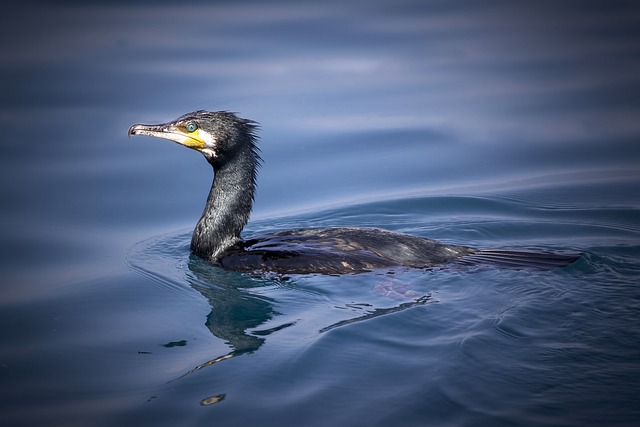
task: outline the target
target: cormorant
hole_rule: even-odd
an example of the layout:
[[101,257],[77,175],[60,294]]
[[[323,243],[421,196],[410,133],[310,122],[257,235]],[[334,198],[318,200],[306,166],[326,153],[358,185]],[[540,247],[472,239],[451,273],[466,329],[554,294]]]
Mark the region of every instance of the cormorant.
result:
[[191,252],[210,262],[232,270],[256,273],[269,272],[284,274],[319,273],[333,274],[354,273],[402,266],[418,268],[426,268],[452,261],[468,264],[487,262],[501,266],[548,268],[564,266],[578,258],[573,255],[519,251],[478,249],[465,246],[446,244],[432,240],[375,228],[342,227],[301,229],[276,232],[269,235],[242,240],[241,232],[248,221],[254,198],[257,170],[261,162],[256,133],[258,124],[229,112],[211,112],[200,110],[183,115],[170,123],[154,125],[134,124],[128,131],[128,135],[146,135],[170,140],[200,152],[213,167],[214,179],[203,213],[194,230],[191,242]]

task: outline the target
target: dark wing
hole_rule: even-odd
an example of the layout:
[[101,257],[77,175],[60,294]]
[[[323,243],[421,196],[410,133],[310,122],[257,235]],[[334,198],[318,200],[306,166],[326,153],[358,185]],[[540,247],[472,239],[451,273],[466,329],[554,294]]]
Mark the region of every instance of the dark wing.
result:
[[334,228],[302,229],[279,232],[241,242],[226,252],[220,261],[223,267],[238,271],[271,271],[283,274],[320,273],[329,274],[338,274],[364,272],[376,269],[403,266],[420,268],[431,267],[467,255],[475,253],[474,249],[462,246],[448,245],[431,240],[379,229],[338,227]]
[[453,261],[460,265],[490,265],[502,268],[550,269],[565,266],[578,259],[580,255],[566,255],[543,252],[474,249],[466,246],[451,245],[428,239],[374,228],[359,228],[337,227],[330,228],[304,229],[285,231],[240,242],[228,250],[220,261],[223,267],[236,271],[253,272],[269,271],[281,274],[303,274],[308,273],[339,274],[365,272],[377,269],[403,266],[417,268],[427,268]]

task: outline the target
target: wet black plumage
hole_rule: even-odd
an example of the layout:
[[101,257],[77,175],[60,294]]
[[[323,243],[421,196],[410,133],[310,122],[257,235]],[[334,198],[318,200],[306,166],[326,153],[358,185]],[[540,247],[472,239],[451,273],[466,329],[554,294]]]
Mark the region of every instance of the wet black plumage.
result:
[[578,258],[574,255],[506,250],[487,250],[448,244],[414,236],[373,228],[342,227],[290,230],[242,240],[241,233],[249,218],[255,194],[257,171],[261,162],[257,141],[257,124],[228,112],[195,111],[184,115],[169,123],[157,125],[133,125],[129,130],[129,135],[146,135],[168,139],[201,152],[213,167],[214,179],[203,213],[195,228],[191,243],[191,252],[213,263],[236,271],[255,272],[269,271],[284,274],[325,273],[334,274],[361,272],[401,266],[419,268],[426,268],[453,261],[462,264],[488,263],[504,267],[552,268],[566,265]]

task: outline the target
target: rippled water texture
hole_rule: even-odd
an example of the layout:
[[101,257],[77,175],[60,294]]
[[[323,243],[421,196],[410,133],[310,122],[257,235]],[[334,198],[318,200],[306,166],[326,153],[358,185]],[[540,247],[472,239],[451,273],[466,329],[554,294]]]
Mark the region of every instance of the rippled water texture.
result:
[[[640,313],[640,17],[632,2],[513,2],[375,1],[306,2],[24,2],[4,9],[1,18],[0,215],[0,423],[4,426],[175,425],[346,426],[632,426],[640,422]],[[349,225],[380,227],[457,244],[582,254],[571,266],[549,271],[507,270],[484,266],[444,266],[425,271],[401,269],[343,276],[252,277],[216,268],[189,254],[190,233],[201,212],[213,172],[199,154],[166,141],[125,136],[130,124],[164,122],[194,109],[229,110],[261,123],[262,165],[255,208],[245,235],[301,227]]]

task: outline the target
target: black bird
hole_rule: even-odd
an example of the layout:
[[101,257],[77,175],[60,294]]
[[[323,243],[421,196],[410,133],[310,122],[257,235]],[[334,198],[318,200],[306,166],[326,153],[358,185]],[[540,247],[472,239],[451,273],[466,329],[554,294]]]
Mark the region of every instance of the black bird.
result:
[[354,273],[401,266],[420,268],[426,268],[452,261],[464,264],[488,263],[506,267],[552,268],[564,266],[574,261],[578,256],[536,252],[477,249],[465,246],[445,244],[432,240],[375,228],[340,227],[302,229],[278,232],[268,235],[242,240],[240,235],[249,218],[255,194],[257,170],[261,163],[256,134],[258,127],[256,122],[241,118],[230,112],[210,112],[201,110],[186,114],[169,123],[154,125],[137,124],[130,127],[127,135],[145,135],[167,139],[202,153],[214,169],[214,179],[203,214],[196,226],[191,241],[191,251],[205,260],[228,269],[253,273],[270,272],[285,274],[318,273],[333,274]]

